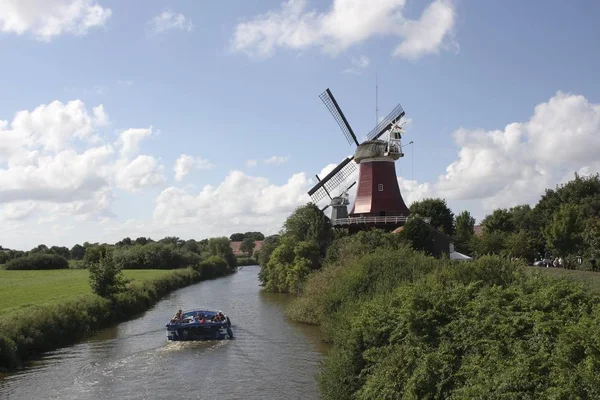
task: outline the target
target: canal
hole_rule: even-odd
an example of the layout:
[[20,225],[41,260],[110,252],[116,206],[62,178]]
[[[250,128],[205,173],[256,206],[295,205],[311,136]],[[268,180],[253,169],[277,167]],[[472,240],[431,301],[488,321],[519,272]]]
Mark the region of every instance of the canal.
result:
[[[137,318],[101,332],[82,343],[49,353],[23,370],[0,378],[0,399],[189,399],[319,399],[316,378],[321,360],[326,350],[319,338],[318,328],[294,323],[284,317],[284,306],[291,299],[285,295],[268,294],[261,291],[258,282],[258,266],[242,267],[238,272],[229,276],[196,284],[174,292]],[[176,310],[197,307],[223,310],[231,318],[235,339],[209,342],[167,342],[164,325]]]

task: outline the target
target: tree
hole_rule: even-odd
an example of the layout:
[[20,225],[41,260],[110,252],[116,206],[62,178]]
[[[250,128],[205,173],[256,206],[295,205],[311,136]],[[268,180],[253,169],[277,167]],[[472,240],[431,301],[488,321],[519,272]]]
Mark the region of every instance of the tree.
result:
[[419,215],[421,217],[427,217],[431,218],[430,225],[450,236],[454,234],[454,214],[447,205],[445,199],[433,198],[426,198],[426,199],[412,203],[410,207],[410,213]]
[[515,232],[516,228],[511,213],[506,209],[495,209],[493,213],[487,216],[482,220],[482,224],[484,231],[491,232],[499,231],[506,232]]
[[280,243],[281,235],[272,235],[265,238],[259,251],[257,251],[257,261],[263,268],[267,264],[272,253],[277,247]]
[[81,260],[84,258],[85,254],[85,248],[79,244],[75,244],[70,251],[70,258],[76,260]]
[[201,254],[201,249],[200,245],[196,240],[192,239],[186,241],[185,242],[182,247],[183,250],[189,251],[196,254]]
[[249,237],[246,237],[242,242],[240,246],[240,251],[247,254],[249,257],[253,255],[252,254],[256,244],[254,239]]
[[244,238],[250,238],[256,241],[261,241],[265,239],[265,236],[260,232],[247,232],[245,233],[244,234]]
[[36,253],[45,253],[49,252],[49,248],[45,245],[43,244],[41,244],[36,247],[30,250],[29,253],[33,254]]
[[115,242],[115,246],[120,247],[126,246],[130,246],[133,245],[133,241],[128,237],[127,237],[116,243]]
[[49,253],[50,252],[65,258],[66,259],[70,258],[70,252],[68,248],[63,246],[53,246],[49,249]]
[[167,236],[169,237],[165,237],[159,240],[158,243],[169,244],[173,244],[174,246],[179,248],[180,247],[186,242],[178,237],[171,237]]
[[584,225],[581,216],[581,210],[579,206],[572,204],[563,204],[554,215],[552,223],[543,230],[543,235],[549,248],[556,251],[558,255],[564,256],[572,254],[577,254],[581,252],[583,244],[583,231]]
[[402,234],[412,245],[415,250],[423,251],[429,254],[433,254],[433,234],[430,226],[422,219],[418,217],[415,217],[408,220],[403,227]]
[[328,246],[332,239],[332,229],[330,219],[313,203],[307,203],[306,205],[298,207],[284,222],[283,231],[283,235],[294,237],[297,242],[302,241],[311,241],[318,244],[321,256],[324,257]]
[[237,264],[236,258],[231,248],[229,239],[226,237],[217,237],[215,238],[210,238],[208,241],[207,251],[209,256],[220,256],[225,259],[227,263],[231,269],[235,268]]
[[244,240],[245,236],[243,233],[235,233],[230,236],[230,240],[235,242],[242,241]]
[[153,240],[149,238],[143,237],[139,237],[134,240],[135,244],[144,245],[149,244],[147,243],[153,242]]
[[104,246],[99,248],[99,256],[97,261],[92,262],[89,266],[89,281],[93,292],[102,297],[107,298],[112,298],[118,293],[124,290],[126,282],[122,274],[122,265],[113,259],[113,252]]
[[468,252],[471,250],[469,244],[474,233],[475,218],[473,218],[469,212],[465,210],[455,217],[455,244],[458,251]]

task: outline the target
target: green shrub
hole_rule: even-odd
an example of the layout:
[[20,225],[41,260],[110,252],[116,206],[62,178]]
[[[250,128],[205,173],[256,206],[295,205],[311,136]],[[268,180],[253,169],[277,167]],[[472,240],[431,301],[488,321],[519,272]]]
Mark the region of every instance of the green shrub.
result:
[[258,265],[258,263],[256,259],[252,257],[237,257],[237,266],[243,266],[254,265]]
[[152,242],[145,245],[139,245],[127,246],[115,249],[115,261],[123,265],[123,269],[176,269],[194,265],[200,262],[201,259],[199,255],[190,251],[179,249],[172,243],[167,244],[156,242]]
[[[350,292],[362,296],[360,300],[332,311],[331,317],[339,320],[337,325],[323,325],[335,342],[324,363],[320,377],[321,394],[324,399],[347,399],[426,398],[430,399],[465,398],[596,398],[600,395],[600,352],[597,345],[600,322],[600,298],[584,290],[581,286],[568,281],[523,274],[518,264],[507,262],[498,257],[487,257],[468,264],[435,260],[444,267],[430,269],[413,261],[416,279],[402,274],[385,273],[373,264],[378,258],[366,257],[350,268],[342,269],[340,283],[345,298]],[[372,284],[380,279],[396,281],[395,288],[388,283]],[[372,297],[367,295],[366,287],[374,288]],[[361,268],[363,279],[357,279],[357,268]],[[382,255],[380,261],[392,266]]]
[[98,295],[105,298],[114,298],[115,295],[123,290],[126,282],[122,274],[122,264],[115,260],[112,250],[102,249],[99,260],[89,265],[89,281],[93,292]]
[[41,270],[64,269],[70,268],[68,262],[64,257],[54,254],[35,253],[30,255],[13,259],[6,263],[5,268],[7,270]]

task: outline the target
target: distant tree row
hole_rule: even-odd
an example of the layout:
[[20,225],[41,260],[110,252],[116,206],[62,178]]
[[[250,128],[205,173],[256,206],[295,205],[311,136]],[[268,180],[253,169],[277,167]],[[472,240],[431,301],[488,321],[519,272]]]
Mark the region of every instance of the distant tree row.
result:
[[413,203],[410,208],[412,213],[431,218],[430,224],[452,238],[458,251],[477,256],[488,254],[496,254],[511,258],[519,258],[532,262],[536,259],[541,259],[547,256],[564,258],[573,267],[581,259],[583,268],[589,267],[589,260],[600,258],[600,178],[598,174],[587,177],[576,175],[574,179],[553,189],[547,189],[537,204],[533,207],[527,204],[506,208],[496,209],[481,221],[482,235],[474,235],[475,220],[468,211],[463,211],[455,216],[442,199],[426,199]]
[[242,241],[245,239],[249,238],[255,241],[261,241],[265,239],[265,236],[260,232],[248,232],[244,233],[235,233],[230,236],[230,240],[233,241],[237,242]]
[[[116,261],[122,264],[125,269],[167,269],[178,268],[197,264],[212,256],[222,257],[230,267],[236,266],[236,260],[227,237],[218,237],[197,241],[193,239],[183,240],[177,237],[168,237],[155,241],[149,238],[142,237],[134,240],[125,238],[113,245],[104,243],[91,243],[87,242],[73,246],[70,250],[66,247],[39,245],[28,252],[2,249],[0,253],[0,264],[6,264],[8,269],[37,269],[48,268],[50,258],[41,256],[52,256],[53,265],[66,265],[67,260],[75,260],[74,264],[81,268],[86,268],[99,261],[102,251],[111,250]],[[65,263],[56,260],[61,258]]]

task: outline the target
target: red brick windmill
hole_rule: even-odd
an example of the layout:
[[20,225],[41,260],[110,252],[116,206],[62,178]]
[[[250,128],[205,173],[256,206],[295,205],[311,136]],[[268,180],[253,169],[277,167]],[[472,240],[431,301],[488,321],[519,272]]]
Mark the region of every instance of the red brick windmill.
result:
[[[328,196],[354,172],[357,164],[359,165],[359,176],[356,197],[348,217],[343,218],[343,212],[333,212],[332,217],[332,225],[340,227],[348,227],[351,232],[374,227],[387,230],[391,230],[405,223],[410,212],[401,195],[395,169],[395,161],[404,156],[401,143],[402,124],[400,122],[405,113],[400,103],[370,132],[364,142],[359,143],[352,129],[330,90],[326,89],[320,96],[338,124],[350,144],[354,143],[357,147],[354,156],[347,157],[322,179],[317,176],[318,182],[308,193],[315,203]],[[334,210],[341,206],[334,196],[331,205]],[[386,140],[380,139],[385,133],[389,133]]]

